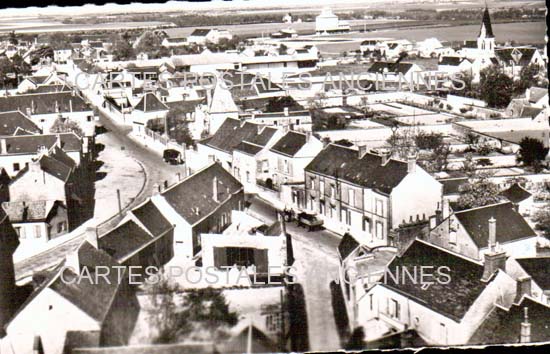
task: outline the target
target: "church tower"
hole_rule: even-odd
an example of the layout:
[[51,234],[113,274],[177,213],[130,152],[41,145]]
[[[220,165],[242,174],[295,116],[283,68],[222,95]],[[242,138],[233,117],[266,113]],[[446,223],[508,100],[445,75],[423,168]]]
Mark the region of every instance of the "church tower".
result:
[[495,40],[492,28],[489,11],[486,5],[481,24],[480,30],[477,41],[478,49],[480,53],[486,54],[491,56],[494,55],[495,45]]
[[4,327],[11,318],[17,306],[17,289],[15,279],[13,259],[13,255],[19,244],[18,237],[11,225],[5,212],[0,207],[0,338],[4,337]]

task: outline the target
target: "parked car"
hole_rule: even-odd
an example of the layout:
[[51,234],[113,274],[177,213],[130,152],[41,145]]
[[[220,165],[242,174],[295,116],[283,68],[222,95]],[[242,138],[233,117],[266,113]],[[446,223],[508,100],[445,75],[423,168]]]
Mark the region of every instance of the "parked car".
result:
[[315,216],[316,215],[305,213],[307,212],[302,212],[297,215],[296,220],[297,220],[298,226],[308,228],[308,231],[311,231],[322,228],[323,222],[324,221],[320,219]]
[[181,152],[173,149],[165,149],[163,153],[163,157],[164,161],[173,165],[182,164],[183,160],[181,156]]

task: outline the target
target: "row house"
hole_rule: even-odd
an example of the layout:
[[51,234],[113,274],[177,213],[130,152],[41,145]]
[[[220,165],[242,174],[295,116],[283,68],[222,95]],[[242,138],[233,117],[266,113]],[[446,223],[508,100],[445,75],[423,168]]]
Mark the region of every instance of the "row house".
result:
[[32,135],[41,134],[40,128],[27,116],[23,113],[18,110],[17,111],[5,112],[0,112],[0,121],[3,123],[0,127],[0,136]]
[[269,150],[268,155],[270,170],[270,175],[265,181],[266,186],[271,186],[275,189],[280,190],[281,185],[290,183],[295,184],[304,182],[304,170],[323,148],[323,143],[310,132],[287,131]]
[[441,214],[441,220],[438,225],[436,216],[430,219],[430,232],[426,240],[431,243],[473,259],[481,260],[487,251],[488,240],[495,237],[500,246],[512,256],[517,257],[535,256],[536,252],[537,234],[516,209],[513,203],[508,201],[500,203],[459,211],[452,213],[448,208],[448,204],[445,200]]
[[137,135],[145,135],[147,124],[150,120],[157,119],[165,119],[170,108],[165,104],[152,92],[149,92],[144,94],[138,103],[133,108],[131,113],[132,129],[133,133]]
[[23,201],[3,202],[2,206],[19,238],[20,247],[28,248],[33,248],[65,234],[68,232],[69,219],[66,206],[61,201],[55,200],[41,200],[37,201]]
[[283,134],[282,130],[263,126],[259,126],[259,130],[257,134],[243,141],[236,146],[233,151],[233,174],[243,185],[246,191],[254,191],[258,181],[262,182],[271,177],[270,170],[269,149],[281,138]]
[[244,210],[244,189],[241,183],[218,163],[214,162],[151,198],[152,202],[170,224],[174,225],[174,253],[176,257],[184,257],[198,259],[201,249],[201,241],[200,234],[205,233],[221,233],[232,223],[232,210]]
[[[517,298],[517,282],[506,273],[506,254],[495,248],[485,256],[484,263],[480,263],[420,240],[416,240],[402,253],[394,257],[378,279],[373,281],[367,270],[357,276],[350,275],[350,296],[344,299],[353,302],[351,318],[355,327],[363,327],[365,334],[364,341],[369,342],[392,333],[414,330],[428,345],[466,345],[496,306],[509,309]],[[367,280],[360,275],[366,276]]]
[[17,92],[21,94],[26,93],[30,91],[34,91],[44,86],[63,85],[64,81],[58,76],[56,72],[53,72],[43,75],[28,76],[22,80],[19,84],[17,88]]
[[29,135],[7,136],[0,137],[0,167],[4,169],[10,177],[14,177],[22,170],[26,167],[36,158],[37,152],[42,151],[50,151],[56,147],[60,147],[76,165],[80,165],[84,158],[84,154],[88,153],[84,148],[83,140],[75,134],[71,133],[65,133],[46,135]]
[[[252,123],[228,117],[223,122],[217,130],[215,134],[197,143],[197,149],[199,157],[203,160],[214,160],[218,162],[227,170],[233,172],[233,151],[241,142],[259,139],[263,139],[257,135],[261,135],[262,125]],[[264,132],[264,136],[271,131],[268,130]]]
[[92,108],[74,91],[64,91],[62,92],[56,92],[18,95],[14,96],[0,97],[0,112],[20,111],[27,115],[44,133],[48,133],[57,119],[65,120],[66,119],[76,122],[83,128],[87,125],[92,124],[95,119],[95,114]]
[[356,149],[333,144],[328,144],[305,168],[305,194],[302,207],[317,214],[324,220],[327,227],[343,233],[349,232],[362,244],[371,247],[394,244],[388,233],[401,224],[421,219],[434,215],[442,199],[442,185],[429,174],[418,166],[414,157],[405,162],[391,158],[386,154],[381,155],[370,152],[363,146]]

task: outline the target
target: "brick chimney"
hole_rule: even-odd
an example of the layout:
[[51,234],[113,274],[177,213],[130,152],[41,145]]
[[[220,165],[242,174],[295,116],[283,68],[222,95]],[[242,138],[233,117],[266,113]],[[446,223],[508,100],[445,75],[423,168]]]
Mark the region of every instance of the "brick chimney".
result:
[[0,141],[0,154],[7,154],[7,143],[5,138],[1,138]]
[[365,145],[358,145],[358,159],[362,159],[365,155],[367,152],[367,146]]
[[218,193],[218,181],[217,177],[214,177],[213,180],[212,187],[213,199],[214,201],[219,202]]
[[488,281],[494,273],[498,270],[504,270],[506,263],[506,252],[502,250],[498,246],[496,242],[496,220],[492,217],[489,221],[489,230],[488,251],[484,255],[485,260],[484,265],[484,270],[482,278],[482,281]]
[[528,316],[528,307],[524,307],[524,320],[521,324],[520,341],[520,343],[527,343],[531,342],[531,324],[529,323]]
[[390,158],[390,153],[388,152],[382,152],[380,156],[381,156],[381,166],[385,166],[388,162]]
[[519,303],[521,299],[524,295],[531,296],[532,290],[532,278],[529,276],[525,276],[517,279],[516,286],[516,294],[515,303]]
[[410,154],[407,158],[407,172],[410,173],[414,173],[416,169],[416,155]]
[[87,227],[85,233],[86,239],[91,245],[97,249],[99,248],[98,238],[99,239],[97,232],[97,228],[95,227]]
[[449,200],[447,199],[443,199],[442,206],[442,220],[443,220],[447,219],[450,215],[450,211]]

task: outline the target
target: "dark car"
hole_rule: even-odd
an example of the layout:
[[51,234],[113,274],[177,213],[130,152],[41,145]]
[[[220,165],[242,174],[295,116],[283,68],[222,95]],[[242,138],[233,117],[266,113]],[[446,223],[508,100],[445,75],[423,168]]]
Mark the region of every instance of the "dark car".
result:
[[180,151],[179,151],[172,149],[165,149],[163,153],[163,157],[164,161],[173,165],[182,164],[183,162]]
[[302,212],[297,215],[296,219],[299,227],[305,227],[309,230],[307,231],[312,231],[317,229],[321,229],[323,224],[323,220],[319,219],[315,215],[306,213]]

